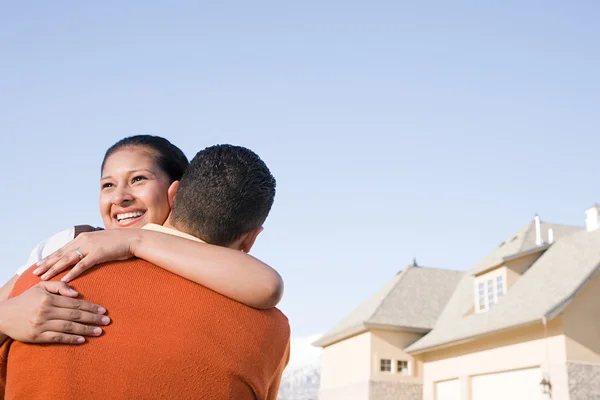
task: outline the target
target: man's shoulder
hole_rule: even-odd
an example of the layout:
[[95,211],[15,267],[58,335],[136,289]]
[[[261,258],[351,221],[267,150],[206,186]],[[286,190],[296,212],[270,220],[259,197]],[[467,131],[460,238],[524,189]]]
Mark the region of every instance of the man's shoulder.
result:
[[290,326],[288,317],[278,308],[277,307],[273,307],[273,308],[266,310],[264,310],[271,313],[271,318],[273,319],[274,323],[278,325],[283,329],[288,331],[290,330]]
[[23,272],[18,278],[15,282],[14,286],[9,296],[11,298],[17,296],[38,283],[42,281],[39,276],[33,274],[33,271],[37,268],[35,264]]
[[247,327],[252,327],[249,334],[254,337],[257,341],[268,341],[274,352],[280,351],[289,345],[291,330],[289,321],[286,315],[278,308],[272,308],[264,310],[258,310],[245,306],[241,307],[248,312],[233,312],[236,321]]

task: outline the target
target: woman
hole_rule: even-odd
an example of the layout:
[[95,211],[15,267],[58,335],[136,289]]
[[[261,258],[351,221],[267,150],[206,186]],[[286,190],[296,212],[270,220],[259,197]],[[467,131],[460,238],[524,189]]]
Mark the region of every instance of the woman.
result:
[[[38,262],[34,273],[42,275],[42,279],[48,279],[72,265],[78,263],[62,280],[69,281],[87,269],[102,262],[138,257],[249,306],[263,309],[275,306],[281,298],[283,284],[280,275],[267,265],[244,253],[222,247],[199,243],[159,232],[142,229],[147,224],[162,224],[167,220],[179,180],[189,162],[182,151],[163,138],[142,135],[123,139],[107,150],[102,166],[100,210],[106,230],[95,231],[78,235],[75,229],[60,233],[35,249],[29,263]],[[21,312],[17,323],[1,332],[14,338],[28,317]],[[14,283],[16,276],[3,287],[0,293],[0,300],[5,301]],[[82,343],[83,336],[71,335],[62,330],[69,343]],[[47,343],[57,340],[46,337],[31,341],[37,343]],[[35,315],[41,325],[39,312],[30,308],[26,312]],[[10,315],[2,315],[4,308],[0,306],[0,320],[10,319]],[[58,248],[50,257],[40,260],[43,255]],[[97,329],[90,336],[101,334],[101,330]],[[81,324],[76,324],[80,331],[85,332]],[[67,331],[72,333],[73,324]]]

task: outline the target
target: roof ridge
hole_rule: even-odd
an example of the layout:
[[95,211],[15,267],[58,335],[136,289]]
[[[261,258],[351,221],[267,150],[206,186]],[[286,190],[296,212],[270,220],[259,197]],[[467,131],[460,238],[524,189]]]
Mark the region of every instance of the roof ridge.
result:
[[396,283],[394,284],[382,299],[379,303],[375,309],[364,322],[369,320],[375,316],[381,308],[383,304],[387,299],[393,291],[404,278],[405,278],[407,271],[414,268],[420,268],[410,265],[409,266],[398,274]]
[[[528,224],[529,225],[527,229],[523,232],[523,236],[520,238],[521,242],[519,247],[518,249],[518,253],[524,251],[525,241],[525,240],[530,233],[532,229],[535,229],[535,220],[531,220]],[[542,223],[540,219],[540,227]]]
[[454,272],[458,272],[463,273],[466,271],[447,268],[430,267],[426,266],[418,266],[419,268],[428,270],[432,270]]

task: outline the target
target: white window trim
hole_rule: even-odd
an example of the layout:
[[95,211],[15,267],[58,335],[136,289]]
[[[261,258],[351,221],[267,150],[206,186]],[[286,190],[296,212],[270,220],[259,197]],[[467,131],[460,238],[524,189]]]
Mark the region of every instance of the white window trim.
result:
[[[379,357],[378,360],[378,373],[383,374],[389,375],[408,376],[413,376],[413,364],[411,360],[404,358],[400,359]],[[403,361],[407,363],[407,373],[405,374],[398,371],[398,361]],[[383,360],[388,360],[392,363],[390,364],[391,370],[389,371],[383,371],[381,368]]]
[[[394,372],[394,360],[389,358],[380,358],[379,361],[379,372],[382,373],[386,374],[390,374]],[[383,370],[383,361],[390,361],[390,369],[389,371],[385,370]]]
[[[396,366],[396,371],[395,371],[398,375],[405,376],[412,376],[412,364],[410,360],[404,359],[397,359],[399,360],[395,360]],[[400,371],[398,371],[398,363],[402,361],[407,363],[407,373],[405,374]]]
[[506,293],[506,282],[505,273],[501,273],[495,276],[495,290],[496,302],[500,301],[499,300],[498,293],[499,293],[498,288],[498,278],[502,278],[502,298]]
[[[495,274],[485,274],[475,279],[475,295],[476,313],[488,311],[491,307],[499,302],[498,291],[497,278],[502,276],[502,281],[503,297],[507,294],[506,268],[500,268],[502,269]],[[489,303],[489,280],[493,281],[492,289],[493,295],[492,304]],[[479,288],[480,284],[483,284],[484,303],[480,303]]]
[[[475,290],[476,290],[475,296],[476,296],[477,311],[484,311],[486,308],[486,290],[485,283],[482,281],[484,280],[480,280],[476,282],[476,286]],[[480,289],[481,286],[482,292]],[[482,300],[483,298],[483,302],[482,304]]]

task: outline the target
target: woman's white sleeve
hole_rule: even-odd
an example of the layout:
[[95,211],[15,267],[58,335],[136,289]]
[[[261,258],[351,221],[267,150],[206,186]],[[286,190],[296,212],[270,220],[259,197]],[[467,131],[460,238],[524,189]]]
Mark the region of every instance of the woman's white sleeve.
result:
[[32,250],[26,263],[21,266],[15,274],[20,275],[34,264],[58,250],[74,239],[74,227],[70,228],[57,233],[49,238],[42,241]]

